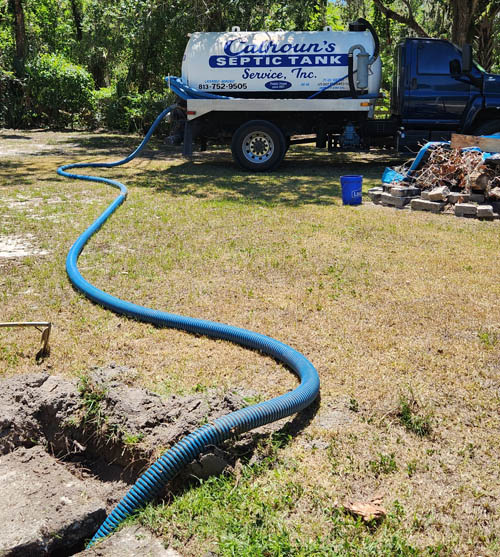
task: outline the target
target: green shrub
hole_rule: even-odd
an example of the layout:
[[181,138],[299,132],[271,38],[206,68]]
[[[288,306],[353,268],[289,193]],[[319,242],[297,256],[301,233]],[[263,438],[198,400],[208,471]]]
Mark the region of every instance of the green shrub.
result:
[[51,54],[42,54],[27,66],[29,100],[28,105],[33,121],[40,125],[59,128],[81,122],[85,124],[93,118],[94,102],[93,92],[94,86],[93,78],[86,69],[70,62],[61,55]]
[[[108,87],[97,90],[94,94],[96,105],[96,122],[100,127],[127,132],[146,132],[160,112],[169,104],[168,94],[149,91],[142,93],[125,92],[123,84],[119,84],[115,87]],[[160,126],[160,131],[164,131],[167,124],[163,122]]]
[[13,73],[0,68],[0,127],[15,128],[20,128],[27,124],[26,113],[24,103],[24,96],[25,84],[24,80],[16,78]]

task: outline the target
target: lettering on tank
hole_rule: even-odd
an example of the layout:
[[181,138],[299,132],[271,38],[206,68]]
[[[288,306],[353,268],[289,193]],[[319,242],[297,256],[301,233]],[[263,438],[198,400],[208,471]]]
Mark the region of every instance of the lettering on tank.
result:
[[[329,40],[318,40],[314,42],[292,42],[294,38],[284,41],[267,39],[259,42],[249,42],[248,37],[242,36],[226,40],[221,47],[220,54],[208,54],[204,62],[210,70],[210,79],[201,80],[197,86],[199,89],[214,90],[269,90],[276,91],[290,89],[318,89],[347,75],[348,53],[338,52],[336,42]],[[331,90],[347,88],[347,80],[340,80]],[[252,40],[256,41],[255,35]],[[222,79],[229,77],[233,79]]]

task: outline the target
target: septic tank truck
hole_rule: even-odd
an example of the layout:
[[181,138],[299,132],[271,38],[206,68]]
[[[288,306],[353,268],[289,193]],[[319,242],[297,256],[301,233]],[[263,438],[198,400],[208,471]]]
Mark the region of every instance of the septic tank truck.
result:
[[373,146],[396,148],[400,151],[416,149],[423,142],[448,140],[453,132],[482,135],[500,132],[500,76],[490,74],[473,61],[471,45],[460,48],[444,39],[408,38],[396,46],[389,118],[374,119],[375,104],[380,97],[382,66],[379,54],[379,39],[371,23],[361,18],[349,25],[348,31],[333,31],[327,26],[321,31],[296,32],[276,31],[244,32],[235,27],[229,32],[191,33],[183,58],[181,82],[197,94],[180,98],[170,141],[184,144],[184,155],[191,157],[195,141],[203,151],[209,141],[231,145],[234,160],[244,168],[254,171],[272,170],[282,161],[290,144],[313,143],[330,151],[351,151],[366,150]]

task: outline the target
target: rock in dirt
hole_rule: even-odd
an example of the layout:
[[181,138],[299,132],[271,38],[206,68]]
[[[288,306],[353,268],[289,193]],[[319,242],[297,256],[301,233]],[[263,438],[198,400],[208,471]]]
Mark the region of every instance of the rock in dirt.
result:
[[124,528],[105,539],[94,547],[77,554],[77,556],[84,557],[183,557],[179,553],[171,548],[165,548],[162,543],[147,530],[139,526],[130,526]]
[[0,457],[0,513],[0,555],[18,556],[45,555],[64,548],[71,548],[93,535],[106,516],[106,497],[108,488],[98,481],[91,479],[82,480],[71,474],[65,466],[49,455],[40,446],[31,448],[21,448]]
[[361,517],[366,522],[377,521],[384,518],[388,513],[382,505],[382,498],[378,497],[367,501],[349,501],[343,504],[344,509],[353,515]]

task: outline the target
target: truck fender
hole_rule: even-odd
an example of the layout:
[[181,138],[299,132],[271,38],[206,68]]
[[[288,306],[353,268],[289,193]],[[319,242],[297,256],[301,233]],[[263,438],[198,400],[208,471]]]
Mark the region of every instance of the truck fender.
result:
[[472,99],[464,112],[461,128],[462,132],[470,132],[475,126],[479,115],[484,108],[484,100],[482,96],[477,96]]

